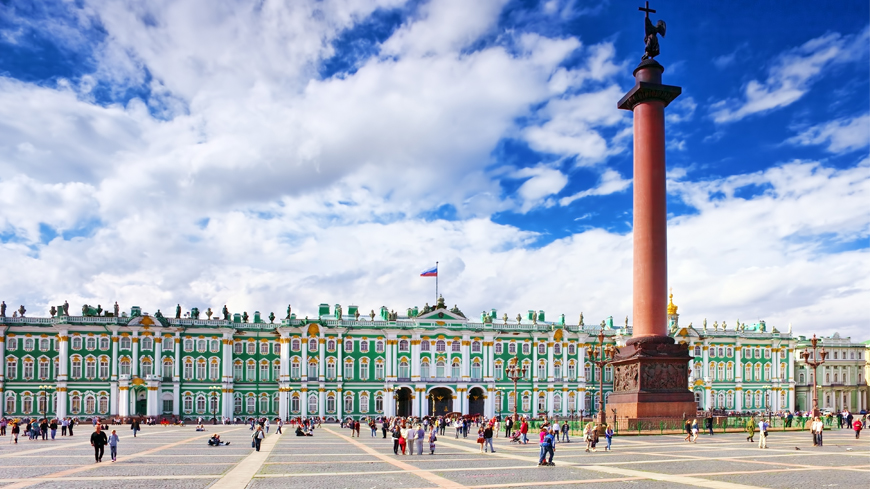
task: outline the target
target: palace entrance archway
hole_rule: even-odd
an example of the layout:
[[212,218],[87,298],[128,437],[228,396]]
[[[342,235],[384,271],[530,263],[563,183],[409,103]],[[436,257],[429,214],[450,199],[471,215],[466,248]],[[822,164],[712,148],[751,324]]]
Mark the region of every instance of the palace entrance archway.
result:
[[437,416],[446,414],[453,411],[453,393],[449,388],[440,387],[431,390],[428,397],[428,412],[430,416]]
[[485,395],[482,388],[476,387],[470,390],[468,394],[469,398],[469,410],[468,414],[473,415],[478,415],[482,416],[484,412]]
[[410,388],[404,387],[396,390],[396,412],[397,416],[408,417],[412,415],[412,392]]

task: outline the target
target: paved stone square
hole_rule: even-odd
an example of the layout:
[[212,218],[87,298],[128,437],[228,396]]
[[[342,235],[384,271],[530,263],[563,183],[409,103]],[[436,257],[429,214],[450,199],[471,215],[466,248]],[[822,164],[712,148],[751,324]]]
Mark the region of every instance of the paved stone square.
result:
[[[127,426],[116,427],[121,437],[118,462],[111,464],[108,449],[101,464],[94,463],[88,428],[81,427],[73,438],[65,437],[50,442],[22,439],[14,446],[8,436],[0,438],[0,488],[36,488],[243,488],[262,489],[282,487],[327,488],[515,488],[548,486],[641,487],[660,488],[688,486],[730,489],[753,487],[784,488],[819,487],[870,488],[870,435],[858,441],[851,430],[826,431],[824,448],[813,448],[809,432],[771,433],[767,450],[759,449],[740,434],[701,436],[696,444],[686,443],[680,435],[614,437],[614,451],[586,453],[580,441],[556,445],[555,467],[537,467],[538,443],[518,446],[498,437],[494,454],[480,454],[474,435],[456,440],[451,433],[439,438],[436,455],[393,455],[392,440],[363,434],[362,438],[349,438],[350,432],[331,425],[315,431],[315,437],[269,434],[258,454],[250,448],[250,432],[246,426],[210,426],[204,434],[189,427],[148,427],[134,439]],[[226,447],[207,447],[206,440],[215,431],[232,444]]]

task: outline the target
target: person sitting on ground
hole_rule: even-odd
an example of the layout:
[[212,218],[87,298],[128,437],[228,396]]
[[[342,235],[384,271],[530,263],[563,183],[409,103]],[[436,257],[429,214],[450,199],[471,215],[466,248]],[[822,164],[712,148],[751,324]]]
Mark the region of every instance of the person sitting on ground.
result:
[[202,423],[201,423],[196,426],[195,431],[199,432],[201,431],[205,431]]
[[218,434],[214,434],[208,441],[208,445],[211,446],[217,446],[228,445],[231,443],[229,442],[223,442],[220,440],[220,436]]

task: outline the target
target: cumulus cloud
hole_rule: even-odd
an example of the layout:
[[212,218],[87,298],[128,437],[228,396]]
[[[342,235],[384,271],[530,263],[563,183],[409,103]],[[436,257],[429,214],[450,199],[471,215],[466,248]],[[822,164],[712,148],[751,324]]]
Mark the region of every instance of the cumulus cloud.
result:
[[621,175],[615,170],[609,169],[604,171],[597,186],[574,194],[573,195],[564,197],[559,200],[560,205],[564,206],[568,205],[577,200],[585,197],[592,196],[608,195],[614,193],[621,192],[627,189],[631,185],[632,179],[623,179]]
[[855,35],[842,35],[838,33],[832,33],[810,40],[798,47],[782,53],[776,57],[768,71],[768,76],[764,81],[752,80],[743,87],[743,97],[719,101],[711,105],[711,116],[716,123],[727,123],[737,121],[754,114],[761,113],[790,105],[807,93],[813,83],[824,76],[825,72],[835,65],[865,60],[870,39],[870,26]]
[[850,118],[842,118],[811,126],[803,130],[797,135],[789,139],[788,143],[805,146],[810,145],[826,145],[829,152],[836,153],[858,150],[870,146],[870,113]]

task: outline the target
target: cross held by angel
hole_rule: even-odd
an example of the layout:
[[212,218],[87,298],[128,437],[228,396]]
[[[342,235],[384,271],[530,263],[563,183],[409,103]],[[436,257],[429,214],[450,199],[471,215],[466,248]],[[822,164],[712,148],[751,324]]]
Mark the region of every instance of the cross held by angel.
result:
[[649,8],[649,2],[645,1],[645,7],[639,7],[639,10],[645,12],[645,38],[644,36],[645,48],[644,54],[641,60],[651,59],[660,54],[659,45],[657,35],[665,36],[666,30],[666,25],[664,21],[660,19],[654,26],[649,17],[649,13],[656,13],[656,10]]

